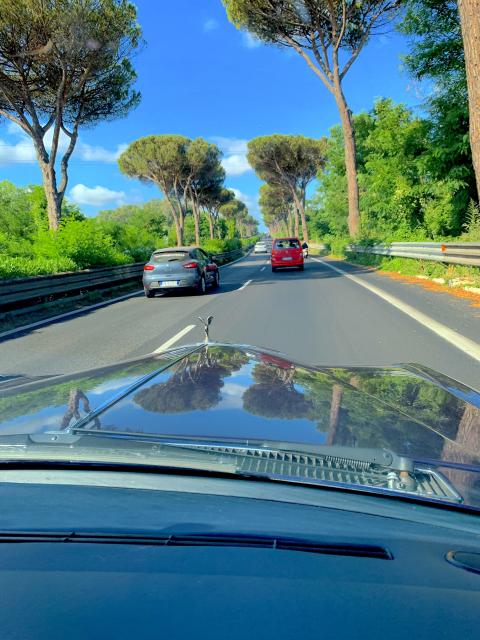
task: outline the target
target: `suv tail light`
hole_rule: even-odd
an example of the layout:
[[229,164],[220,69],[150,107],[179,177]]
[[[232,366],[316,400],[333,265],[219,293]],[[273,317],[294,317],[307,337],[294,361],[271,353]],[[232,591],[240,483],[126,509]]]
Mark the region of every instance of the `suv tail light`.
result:
[[184,264],[183,265],[184,268],[187,269],[196,269],[198,265],[197,262],[192,261]]
[[147,264],[144,267],[144,271],[153,271],[155,267],[153,265]]

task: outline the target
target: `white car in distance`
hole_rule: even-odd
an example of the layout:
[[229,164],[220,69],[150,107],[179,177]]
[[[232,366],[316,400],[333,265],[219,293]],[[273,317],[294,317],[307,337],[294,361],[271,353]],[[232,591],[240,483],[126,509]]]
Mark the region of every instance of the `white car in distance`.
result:
[[263,253],[268,253],[267,245],[265,241],[260,241],[255,244],[254,249],[254,254]]

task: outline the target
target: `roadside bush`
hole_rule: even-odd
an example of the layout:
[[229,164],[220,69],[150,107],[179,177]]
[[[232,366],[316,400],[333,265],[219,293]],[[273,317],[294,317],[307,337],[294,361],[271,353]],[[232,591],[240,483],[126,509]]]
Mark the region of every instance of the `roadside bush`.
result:
[[0,256],[0,278],[6,279],[15,278],[27,277],[39,275],[46,275],[63,272],[74,271],[78,269],[77,265],[69,258],[36,258],[16,257]]
[[242,238],[241,240],[242,248],[246,249],[253,245],[259,240],[259,236],[255,236],[251,238]]
[[92,220],[85,220],[81,221],[73,220],[64,224],[56,233],[48,231],[40,232],[37,239],[32,248],[37,257],[55,259],[68,258],[74,262],[79,269],[83,269],[98,266],[104,266],[128,263],[131,259],[116,248],[112,237],[108,235]]
[[238,238],[232,238],[230,239],[209,239],[202,242],[202,248],[208,253],[215,254],[224,253],[240,249],[242,248],[242,241]]
[[330,253],[337,256],[344,256],[346,247],[352,242],[349,237],[341,236],[326,235],[322,238],[322,242],[324,242],[330,250]]

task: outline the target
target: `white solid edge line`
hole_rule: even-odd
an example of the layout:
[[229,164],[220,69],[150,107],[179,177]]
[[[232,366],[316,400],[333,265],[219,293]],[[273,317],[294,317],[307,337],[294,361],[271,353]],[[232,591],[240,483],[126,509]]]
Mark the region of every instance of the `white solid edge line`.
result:
[[169,348],[189,332],[197,326],[195,325],[189,325],[183,329],[176,334],[171,338],[165,342],[158,348],[151,353],[155,354],[163,352]]
[[317,258],[312,259],[337,272],[343,276],[368,290],[407,315],[470,357],[480,362],[480,345],[472,340],[462,335],[430,317],[392,295],[375,286],[365,282],[341,269],[322,260]]
[[0,334],[0,339],[25,331],[43,326],[69,317],[73,317],[94,309],[100,308],[137,296],[141,293],[142,289],[137,291],[91,305],[83,307],[58,315],[43,319],[28,325],[23,325]]
[[241,291],[245,289],[252,281],[253,280],[249,280],[245,282],[238,290],[239,291]]

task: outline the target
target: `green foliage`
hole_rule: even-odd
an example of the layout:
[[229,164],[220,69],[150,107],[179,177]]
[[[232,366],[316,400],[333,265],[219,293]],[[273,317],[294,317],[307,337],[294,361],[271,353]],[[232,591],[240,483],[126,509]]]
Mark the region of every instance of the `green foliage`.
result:
[[96,218],[96,223],[102,231],[113,238],[115,248],[124,254],[133,262],[147,260],[155,249],[166,245],[167,221],[171,220],[170,211],[163,200],[152,200],[146,203],[138,205],[125,205],[114,210],[101,211]]
[[222,239],[205,240],[202,244],[202,248],[208,253],[215,254],[224,253],[237,250],[242,248],[242,241],[238,238]]
[[457,2],[453,0],[408,0],[405,13],[399,28],[409,38],[410,50],[404,59],[407,69],[416,80],[434,82],[434,89],[429,92],[425,105],[430,115],[430,158],[429,167],[432,177],[437,181],[453,185],[452,203],[457,213],[456,233],[460,232],[464,215],[470,199],[477,197],[469,140],[469,126],[468,101],[463,44]]
[[480,206],[478,205],[472,200],[469,204],[466,217],[466,221],[464,227],[465,232],[462,237],[464,240],[476,242],[480,242]]
[[[48,230],[45,196],[41,186],[18,188],[9,182],[0,183],[0,252],[1,258],[0,277],[4,278],[30,276],[107,265],[112,265],[147,260],[155,248],[165,246],[167,229],[163,203],[155,201],[141,205],[122,207],[116,210],[102,212],[96,219],[86,219],[76,206],[64,200],[62,211],[62,221],[57,233]],[[205,228],[205,238],[209,234]]]
[[[390,241],[399,240],[409,241],[441,238],[460,235],[464,221],[466,205],[458,194],[463,188],[463,181],[450,174],[440,178],[435,170],[436,154],[431,122],[414,116],[406,107],[384,99],[377,102],[370,113],[355,115],[358,155],[358,177],[360,188],[361,238]],[[334,127],[329,138],[325,171],[319,174],[319,186],[308,207],[309,221],[312,236],[320,239],[325,235],[340,237],[346,236],[348,209],[343,144],[340,127]]]
[[13,257],[0,255],[0,278],[3,279],[26,277],[56,273],[73,271],[77,269],[77,264],[67,257],[56,258],[26,257]]
[[128,263],[128,257],[115,248],[113,238],[105,233],[92,218],[82,221],[73,220],[66,223],[56,232],[48,231],[39,233],[38,238],[34,245],[34,251],[39,257],[54,258],[67,257],[80,269],[99,266]]

